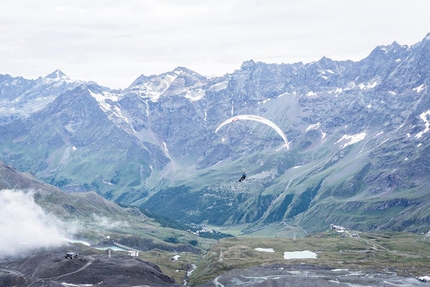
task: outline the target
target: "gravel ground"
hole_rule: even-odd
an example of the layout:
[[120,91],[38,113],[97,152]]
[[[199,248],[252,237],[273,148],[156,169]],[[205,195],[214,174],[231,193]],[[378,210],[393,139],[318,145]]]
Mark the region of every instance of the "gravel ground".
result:
[[305,287],[322,287],[335,286],[339,287],[348,286],[348,287],[355,286],[373,286],[389,287],[398,286],[430,286],[430,283],[424,283],[415,278],[398,277],[394,274],[365,271],[355,271],[344,269],[335,269],[323,268],[319,266],[307,265],[294,265],[290,266],[274,265],[252,268],[245,270],[234,270],[220,276],[199,287],[208,287],[212,286],[223,287],[238,286],[261,287],[271,286],[272,287],[298,286]]

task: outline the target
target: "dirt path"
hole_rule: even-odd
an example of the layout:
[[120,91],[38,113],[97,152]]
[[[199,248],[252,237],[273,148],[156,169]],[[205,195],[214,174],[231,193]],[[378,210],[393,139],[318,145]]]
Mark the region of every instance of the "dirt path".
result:
[[93,263],[95,259],[91,257],[90,258],[89,262],[88,262],[83,266],[77,270],[58,276],[46,278],[40,278],[33,282],[29,285],[26,287],[29,287],[34,284],[41,281],[46,280],[57,280],[64,277],[80,272],[84,270]]
[[10,269],[0,268],[0,272],[4,272],[12,274],[17,276],[24,277],[24,274],[16,270]]
[[75,271],[65,274],[61,275],[57,277],[49,278],[43,278],[46,279],[59,279],[63,277],[67,276],[80,272],[84,270],[90,265],[94,262],[94,258],[90,258],[90,261],[88,262],[82,267]]

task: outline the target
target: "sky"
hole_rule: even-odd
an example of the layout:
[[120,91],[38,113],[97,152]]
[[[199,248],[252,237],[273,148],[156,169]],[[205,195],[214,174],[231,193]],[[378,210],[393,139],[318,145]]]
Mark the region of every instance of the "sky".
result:
[[419,42],[430,32],[430,1],[426,0],[36,0],[2,0],[0,15],[0,73],[32,79],[46,76],[58,68],[73,80],[94,81],[101,85],[115,89],[124,89],[142,74],[148,76],[171,71],[180,65],[207,77],[219,76],[239,70],[243,62],[249,60],[268,63],[309,63],[327,57],[333,60],[360,60],[368,56],[375,47],[397,43],[410,46]]

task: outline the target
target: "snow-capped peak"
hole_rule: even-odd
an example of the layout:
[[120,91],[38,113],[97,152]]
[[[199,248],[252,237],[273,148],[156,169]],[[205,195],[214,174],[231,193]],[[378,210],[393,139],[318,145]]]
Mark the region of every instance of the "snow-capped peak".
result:
[[204,96],[204,92],[202,92],[201,87],[208,81],[205,77],[193,71],[183,67],[177,67],[172,71],[155,76],[155,75],[149,77],[142,75],[135,80],[128,89],[139,93],[142,98],[149,98],[152,102],[156,102],[162,95],[180,95],[191,100],[196,100],[200,99]]
[[58,70],[56,70],[48,75],[44,77],[44,79],[59,80],[70,80],[70,78],[60,70],[56,69]]

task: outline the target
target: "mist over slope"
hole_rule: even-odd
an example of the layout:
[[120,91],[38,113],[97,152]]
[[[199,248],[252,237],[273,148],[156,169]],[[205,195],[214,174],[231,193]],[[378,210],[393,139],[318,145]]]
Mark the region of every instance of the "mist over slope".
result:
[[65,243],[64,239],[71,234],[71,230],[68,230],[68,226],[53,216],[44,212],[41,207],[34,202],[33,196],[33,192],[25,192],[21,190],[9,190],[0,190],[0,224],[2,232],[0,239],[0,258],[7,256],[13,256],[20,255],[31,249],[54,247],[59,246]]
[[[363,230],[394,230],[427,231],[430,221],[429,168],[430,74],[430,35],[412,46],[402,46],[395,42],[390,45],[377,47],[362,61],[335,61],[324,57],[314,63],[275,64],[247,61],[235,72],[216,78],[207,78],[184,67],[158,75],[140,76],[125,90],[114,90],[91,83],[72,83],[64,76],[41,78],[37,84],[5,75],[0,85],[1,102],[7,105],[0,128],[2,153],[0,159],[22,171],[28,171],[68,192],[95,192],[110,200],[140,206],[178,219],[186,223],[225,225],[249,224],[256,228],[275,222],[295,222],[309,231],[321,231],[332,223]],[[290,150],[282,149],[283,139],[271,128],[256,122],[236,121],[215,133],[216,127],[227,118],[243,114],[253,114],[264,117],[277,125],[288,138]],[[48,99],[44,106],[36,110],[30,108],[35,99]],[[237,182],[244,169],[249,176],[242,184]],[[58,92],[52,98],[44,95],[53,89]],[[18,86],[9,92],[13,79]],[[20,105],[14,104],[19,97]]]

